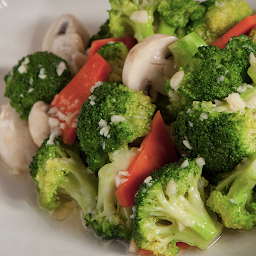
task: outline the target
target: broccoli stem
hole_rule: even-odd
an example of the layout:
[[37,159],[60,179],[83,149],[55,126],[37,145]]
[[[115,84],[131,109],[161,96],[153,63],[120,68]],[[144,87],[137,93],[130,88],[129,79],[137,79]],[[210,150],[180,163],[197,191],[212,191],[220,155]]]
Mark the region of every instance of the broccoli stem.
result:
[[199,47],[202,46],[207,46],[207,44],[194,32],[193,32],[180,39],[182,40],[177,41],[169,46],[169,49],[173,55],[175,63],[179,66],[183,66],[188,65],[192,68],[193,67],[193,63],[192,58],[197,52]]
[[84,166],[82,161],[78,155],[70,150],[65,150],[72,158],[57,158],[49,160],[47,164],[50,164],[52,168],[56,167],[56,169],[66,172],[68,172],[65,177],[65,181],[61,184],[59,186],[57,191],[61,193],[62,195],[66,195],[74,199],[81,208],[84,215],[87,213],[88,208],[97,195],[97,184],[95,181],[94,176],[88,175],[86,171],[86,167]]
[[174,35],[175,33],[176,28],[174,27],[172,27],[168,24],[166,22],[162,16],[160,16],[159,21],[159,27],[158,25],[157,33],[163,34]]
[[253,53],[251,53],[249,58],[250,62],[250,67],[249,67],[247,72],[250,77],[255,85],[256,83],[256,58]]
[[216,190],[219,191],[223,191],[223,189],[227,188],[230,186],[229,190],[226,196],[229,200],[233,200],[238,204],[240,204],[245,205],[250,203],[252,198],[253,198],[253,189],[255,185],[256,181],[256,160],[252,161],[248,161],[242,166],[243,165],[238,165],[238,170],[224,179],[217,185]]
[[[211,219],[206,210],[203,209],[200,205],[195,207],[183,196],[181,195],[177,198],[167,200],[164,194],[162,192],[158,198],[161,203],[162,201],[162,208],[163,216],[166,214],[170,216],[186,228],[186,227],[190,228],[196,232],[197,236],[202,236],[207,242],[206,248],[209,244],[209,243],[215,236],[219,234],[219,232],[216,228],[214,221]],[[201,196],[199,194],[193,191],[189,191],[188,194],[193,193],[192,197],[198,194],[197,196]],[[199,245],[199,249],[205,249],[205,244]],[[195,200],[202,201],[197,198]],[[199,212],[198,209],[202,209]],[[182,234],[181,237],[182,239]]]
[[[166,226],[162,225],[164,226],[157,226],[156,229],[156,233],[165,238],[165,242],[166,244],[170,243],[174,240],[175,241],[186,243],[190,245],[196,246],[202,250],[204,250],[213,242],[218,238],[214,236],[213,237],[209,242],[203,235],[199,237],[199,236],[197,232],[191,232],[191,230],[185,228],[185,229],[181,231],[176,227],[178,226]],[[171,234],[175,234],[173,236],[169,235]],[[216,235],[219,236],[219,233]]]
[[248,184],[248,180],[247,176],[243,175],[239,176],[234,180],[234,181],[227,195],[227,198],[232,199],[236,202],[236,203],[245,205],[246,202],[250,201],[251,198],[252,200],[253,194],[252,196],[253,189],[255,182],[252,187],[252,184]]
[[122,21],[131,26],[134,31],[134,36],[138,41],[139,42],[149,36],[154,34],[154,32],[152,24],[150,22],[146,23],[140,23],[133,21],[130,20],[130,18],[126,17],[121,18],[123,19]]

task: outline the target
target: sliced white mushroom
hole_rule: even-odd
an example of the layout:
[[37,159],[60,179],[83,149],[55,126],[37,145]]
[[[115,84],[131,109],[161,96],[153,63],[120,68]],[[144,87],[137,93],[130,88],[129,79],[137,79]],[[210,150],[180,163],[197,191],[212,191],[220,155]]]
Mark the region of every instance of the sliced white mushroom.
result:
[[49,120],[50,116],[48,114],[49,108],[50,110],[50,105],[42,101],[37,101],[33,106],[30,112],[28,120],[29,131],[34,142],[38,147],[40,147],[44,140],[49,137],[50,133],[51,133],[50,129]]
[[149,86],[151,91],[149,94],[154,95],[152,102],[156,97],[156,92],[159,92],[165,95],[167,95],[163,88],[164,84],[165,84],[167,79],[172,77],[173,74],[177,71],[175,67],[173,59],[169,50],[168,46],[178,40],[178,38],[169,35],[159,34],[155,34],[146,38],[134,46],[130,51],[125,61],[122,76],[124,85],[136,91],[146,91]]
[[89,42],[90,36],[84,24],[74,16],[70,14],[64,14],[57,19],[50,27],[47,31],[43,40],[42,47],[42,51],[52,52],[66,60],[74,76],[86,62],[87,55],[86,57],[85,50]]
[[29,172],[29,165],[38,148],[32,139],[28,127],[28,122],[24,120],[20,119],[19,115],[15,111],[9,103],[1,106],[0,121],[0,157],[1,161],[11,174],[19,174]]

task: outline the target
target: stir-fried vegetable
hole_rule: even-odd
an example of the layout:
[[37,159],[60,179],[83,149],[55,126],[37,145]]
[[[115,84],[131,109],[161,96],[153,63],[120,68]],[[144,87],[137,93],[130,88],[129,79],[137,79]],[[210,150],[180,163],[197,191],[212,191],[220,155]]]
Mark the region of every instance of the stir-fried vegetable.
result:
[[[67,197],[76,202],[81,209],[87,225],[92,227],[101,239],[108,240],[116,238],[137,243],[141,255],[176,256],[181,247],[195,246],[204,251],[221,235],[223,227],[235,229],[252,229],[256,224],[256,193],[255,162],[256,140],[256,74],[256,46],[249,33],[256,24],[256,17],[247,3],[241,0],[207,0],[203,2],[190,0],[158,0],[154,1],[110,0],[109,18],[101,27],[99,32],[91,37],[87,60],[80,70],[72,79],[66,61],[51,53],[39,52],[25,57],[5,77],[7,95],[20,117],[26,120],[33,105],[40,100],[50,104],[49,111],[44,113],[51,133],[39,148],[30,165],[30,173],[37,187],[40,206],[48,210],[54,210],[62,204],[62,197]],[[160,66],[152,64],[149,71],[146,65],[137,65],[138,70],[151,73],[133,91],[123,80],[123,72],[137,58],[127,61],[129,54],[138,54],[133,47],[151,39],[156,33],[169,34],[173,40],[166,47],[165,64],[160,67],[165,85],[159,92],[153,88],[153,82],[160,84],[155,78]],[[152,59],[161,57],[156,45]],[[169,67],[175,74],[169,76]]]

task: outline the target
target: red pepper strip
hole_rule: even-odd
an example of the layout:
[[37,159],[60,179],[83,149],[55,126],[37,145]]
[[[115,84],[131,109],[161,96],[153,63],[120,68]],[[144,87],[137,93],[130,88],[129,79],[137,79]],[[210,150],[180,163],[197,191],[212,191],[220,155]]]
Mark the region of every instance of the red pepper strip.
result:
[[151,131],[147,134],[140,147],[139,152],[134,158],[127,170],[129,174],[126,181],[117,188],[116,195],[119,202],[121,206],[126,207],[133,205],[135,195],[139,187],[143,182],[144,179],[148,176],[155,170],[163,166],[168,163],[178,161],[178,157],[175,150],[172,140],[159,111],[155,115],[151,125]]
[[139,254],[141,256],[154,256],[154,255],[151,251],[143,249],[140,249]]
[[183,242],[177,242],[176,245],[178,247],[181,249],[185,249],[191,246]]
[[104,82],[107,78],[111,71],[111,69],[107,61],[106,61],[96,52],[92,57],[81,69],[76,75],[69,83],[60,93],[56,95],[51,103],[51,108],[55,107],[66,117],[64,121],[58,114],[57,116],[60,122],[64,124],[65,128],[60,127],[62,134],[62,138],[65,144],[71,145],[74,143],[76,136],[76,119],[82,105],[84,103],[91,93],[91,87],[95,85],[95,83],[99,81]]
[[104,45],[108,42],[114,41],[115,42],[122,42],[126,45],[128,49],[131,49],[137,42],[137,40],[133,37],[123,37],[119,38],[111,38],[96,40],[92,42],[89,53],[87,59],[88,62],[90,58]]
[[242,34],[248,34],[251,29],[256,25],[256,15],[252,15],[254,16],[249,16],[244,19],[227,32],[217,40],[214,42],[213,46],[217,46],[220,48],[224,48],[227,43],[230,39],[230,38],[234,36],[238,36]]

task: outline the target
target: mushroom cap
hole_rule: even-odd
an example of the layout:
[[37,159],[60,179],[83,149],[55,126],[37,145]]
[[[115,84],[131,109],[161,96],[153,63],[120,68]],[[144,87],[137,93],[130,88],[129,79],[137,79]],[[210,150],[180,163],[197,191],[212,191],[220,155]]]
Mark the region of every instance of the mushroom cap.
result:
[[38,148],[32,139],[28,127],[28,122],[24,120],[20,119],[19,114],[13,109],[9,103],[1,106],[0,121],[0,158],[3,163],[12,174],[19,174],[29,172],[29,165]]
[[52,24],[47,31],[44,37],[42,44],[42,50],[45,51],[49,51],[53,45],[53,41],[58,37],[62,35],[69,34],[76,34],[81,37],[82,41],[84,42],[84,46],[87,47],[90,37],[90,36],[84,24],[73,15],[69,14],[63,14],[54,22]]
[[37,101],[33,106],[30,112],[28,119],[28,125],[31,136],[35,144],[39,147],[40,147],[44,140],[49,136],[51,132],[50,131],[49,119],[50,117],[47,113],[50,108],[50,105],[42,101]]
[[136,91],[146,91],[149,84],[151,86],[151,90],[159,92],[165,95],[167,95],[163,88],[164,84],[165,84],[167,79],[171,78],[173,74],[177,71],[174,64],[173,58],[170,57],[171,53],[168,48],[169,45],[177,41],[179,39],[173,36],[162,34],[154,34],[144,39],[133,47],[130,51],[125,61],[122,75],[123,79],[123,84],[132,89]]
[[67,61],[68,65],[71,70],[72,74],[74,75],[79,71],[86,61],[87,57],[85,53],[85,49],[87,48],[90,36],[84,24],[74,16],[70,14],[64,14],[59,17],[49,28],[46,33],[43,40],[42,47],[42,51],[46,51],[51,52],[61,57]]

